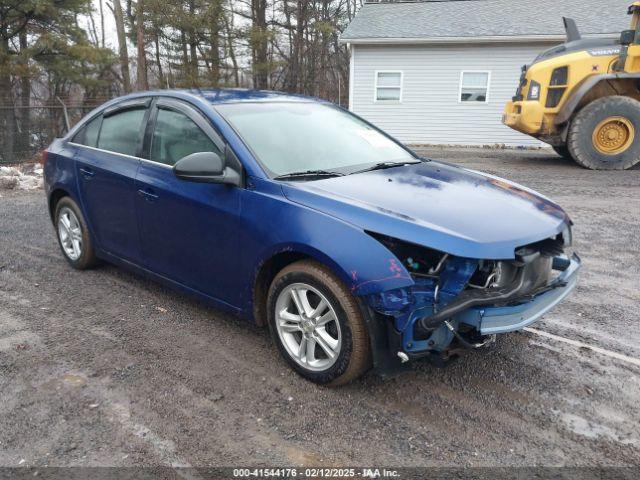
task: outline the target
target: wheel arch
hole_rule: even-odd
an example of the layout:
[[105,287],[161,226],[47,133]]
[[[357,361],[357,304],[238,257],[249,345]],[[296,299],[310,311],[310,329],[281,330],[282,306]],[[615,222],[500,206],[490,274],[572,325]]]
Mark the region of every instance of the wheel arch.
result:
[[597,75],[591,76],[584,80],[580,86],[574,91],[557,114],[554,123],[558,126],[564,126],[565,134],[568,129],[568,125],[575,114],[587,105],[595,100],[603,97],[616,95],[627,96],[640,100],[640,72],[636,73],[614,73]]
[[50,217],[53,222],[54,220],[55,210],[58,203],[61,199],[67,196],[73,198],[69,192],[65,189],[61,188],[54,188],[49,195],[48,200],[48,205]]
[[[637,164],[640,160],[640,144],[634,140],[640,128],[640,101],[630,96],[620,95],[600,97],[591,102],[578,112],[572,120],[568,134],[568,146],[573,159],[582,167],[594,170],[626,170]],[[613,129],[617,132],[613,137],[604,138],[604,128]]]
[[327,255],[320,251],[305,245],[287,245],[285,246],[280,246],[265,256],[256,269],[252,283],[253,287],[251,298],[252,303],[251,308],[255,323],[260,326],[266,326],[267,322],[266,317],[266,307],[268,292],[273,280],[279,272],[288,266],[296,262],[304,260],[308,260],[316,262],[328,268],[342,281],[349,287],[349,276],[340,266]]

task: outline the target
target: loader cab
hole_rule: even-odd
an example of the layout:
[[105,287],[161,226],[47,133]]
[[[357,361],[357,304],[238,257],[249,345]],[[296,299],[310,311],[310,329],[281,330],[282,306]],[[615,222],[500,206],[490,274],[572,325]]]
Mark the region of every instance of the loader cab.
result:
[[640,43],[640,2],[636,2],[630,6],[628,12],[632,17],[631,25],[629,30],[624,30],[621,34],[620,41],[621,45],[628,46],[634,44]]
[[615,68],[616,71],[623,72],[636,72],[640,71],[640,1],[629,6],[628,12],[632,17],[630,29],[622,31],[620,38],[621,52],[619,60]]
[[640,2],[635,2],[629,7],[628,11],[629,15],[632,15],[631,29],[633,30],[637,30],[640,25]]

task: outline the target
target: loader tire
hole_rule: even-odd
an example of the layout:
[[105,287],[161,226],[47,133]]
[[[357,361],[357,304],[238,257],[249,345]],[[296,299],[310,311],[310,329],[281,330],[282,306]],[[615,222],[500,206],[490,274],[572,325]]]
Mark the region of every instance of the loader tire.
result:
[[569,129],[568,142],[568,149],[576,163],[585,168],[596,170],[626,170],[640,162],[640,102],[631,98],[620,96],[608,96],[596,100],[584,107],[575,117]]

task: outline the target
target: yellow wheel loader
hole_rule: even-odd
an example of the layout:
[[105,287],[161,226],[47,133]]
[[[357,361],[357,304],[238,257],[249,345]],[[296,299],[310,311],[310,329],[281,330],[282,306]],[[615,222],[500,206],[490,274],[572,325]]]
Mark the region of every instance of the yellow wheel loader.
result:
[[551,145],[557,153],[574,159],[576,163],[586,168],[603,170],[628,169],[640,162],[640,0],[629,7],[629,13],[632,17],[631,29],[622,32],[619,40],[582,39],[574,20],[563,18],[568,42],[543,52],[528,66],[524,66],[516,94],[505,108],[503,123],[516,130],[532,136]]

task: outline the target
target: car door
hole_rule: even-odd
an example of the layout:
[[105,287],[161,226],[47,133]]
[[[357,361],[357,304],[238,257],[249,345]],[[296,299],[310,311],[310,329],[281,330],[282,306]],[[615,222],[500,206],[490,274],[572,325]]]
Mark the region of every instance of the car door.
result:
[[172,167],[180,159],[192,153],[210,150],[224,157],[225,144],[208,121],[194,108],[183,102],[171,99],[158,99],[153,107],[145,139],[145,160],[142,161],[136,178],[137,204],[141,242],[145,266],[150,270],[200,292],[238,307],[240,294],[235,273],[239,257],[238,244],[238,230],[241,196],[245,190],[229,185],[186,181],[175,177]]
[[138,263],[140,251],[138,225],[135,209],[136,192],[135,187],[135,177],[140,163],[139,159],[150,97],[138,100],[126,101],[108,108],[86,125],[73,140],[77,146],[75,159],[80,198],[89,224],[99,248],[107,253]]

